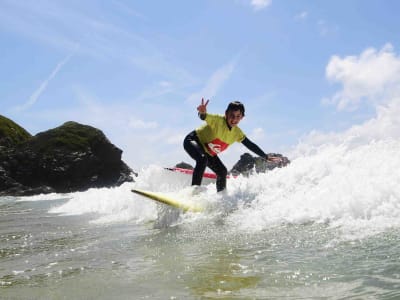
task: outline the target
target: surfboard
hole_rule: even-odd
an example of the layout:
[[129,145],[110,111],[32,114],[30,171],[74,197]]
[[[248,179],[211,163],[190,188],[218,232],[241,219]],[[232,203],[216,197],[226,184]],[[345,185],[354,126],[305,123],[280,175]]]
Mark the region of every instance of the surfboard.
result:
[[189,204],[177,199],[173,199],[173,198],[162,194],[138,189],[132,189],[131,191],[144,197],[153,200],[182,210],[186,212],[186,211],[197,212],[202,212],[205,210],[202,206],[194,204]]
[[[176,167],[172,167],[174,168],[165,168],[165,169],[173,172],[184,173],[182,174],[192,175],[193,173],[193,169],[187,169]],[[205,178],[215,180],[217,177],[215,173],[208,172],[204,172],[203,174],[203,178]],[[227,175],[227,179],[231,178],[235,178],[238,176]]]

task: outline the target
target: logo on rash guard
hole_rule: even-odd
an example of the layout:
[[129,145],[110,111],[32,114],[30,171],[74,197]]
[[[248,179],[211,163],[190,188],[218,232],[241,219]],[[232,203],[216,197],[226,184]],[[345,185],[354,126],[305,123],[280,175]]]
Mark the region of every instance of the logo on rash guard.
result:
[[210,154],[214,156],[220,153],[226,149],[226,148],[230,145],[226,143],[217,138],[212,141],[208,143],[206,143],[206,147]]

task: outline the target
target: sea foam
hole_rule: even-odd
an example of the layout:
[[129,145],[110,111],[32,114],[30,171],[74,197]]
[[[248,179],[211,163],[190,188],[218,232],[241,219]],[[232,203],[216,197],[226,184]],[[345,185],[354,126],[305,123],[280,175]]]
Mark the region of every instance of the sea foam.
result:
[[[196,201],[209,206],[202,218],[215,218],[215,211],[224,217],[229,226],[241,230],[259,231],[284,224],[300,224],[319,223],[339,230],[344,235],[359,237],[375,234],[400,225],[400,156],[400,124],[397,117],[400,110],[400,101],[395,99],[385,107],[378,107],[376,116],[362,124],[354,126],[343,132],[326,134],[313,132],[294,148],[291,164],[284,168],[278,168],[263,174],[254,174],[248,177],[241,176],[228,180],[227,191],[223,193],[216,193],[214,183],[205,185],[205,190],[200,197],[192,197],[189,190],[191,179],[189,175],[173,173],[158,166],[150,166],[140,171],[134,183],[128,183],[116,188],[91,189],[85,192],[67,194],[68,201],[53,208],[49,212],[62,215],[93,214],[92,222],[100,223],[121,222],[131,222],[142,223],[160,220],[161,218],[157,203],[130,192],[132,188],[136,188],[165,193],[185,200]],[[181,214],[173,220],[180,222],[191,222],[198,218],[198,214]]]

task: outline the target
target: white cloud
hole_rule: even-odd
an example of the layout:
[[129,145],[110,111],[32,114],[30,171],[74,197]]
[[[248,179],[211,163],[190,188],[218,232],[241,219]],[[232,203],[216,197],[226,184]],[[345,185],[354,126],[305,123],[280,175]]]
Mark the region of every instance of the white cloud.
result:
[[59,62],[51,73],[48,77],[48,78],[43,81],[40,85],[38,89],[32,94],[27,102],[22,105],[15,108],[17,110],[24,110],[29,108],[37,102],[40,96],[44,93],[47,88],[48,85],[55,77],[65,64],[66,64],[73,54],[69,54],[69,55]]
[[293,157],[316,154],[321,150],[329,148],[336,149],[343,147],[347,149],[352,149],[382,141],[400,140],[400,134],[400,85],[400,57],[396,55],[392,46],[388,43],[379,51],[373,48],[368,48],[358,56],[350,56],[343,58],[336,56],[332,57],[326,69],[327,78],[342,85],[342,89],[331,98],[324,98],[323,103],[336,105],[338,110],[349,109],[357,109],[363,102],[368,101],[376,110],[376,116],[360,124],[356,124],[341,132],[323,132],[314,130],[304,137],[291,155]]
[[234,60],[223,66],[215,71],[210,77],[201,91],[194,93],[188,97],[187,102],[192,103],[197,103],[203,97],[208,99],[214,97],[225,82],[229,79],[235,68],[236,62],[236,58]]
[[400,140],[400,118],[398,117],[400,113],[400,96],[395,96],[397,97],[390,98],[385,105],[378,106],[376,112],[376,116],[368,120],[361,124],[357,124],[342,132],[323,132],[316,130],[314,130],[304,137],[291,155],[294,157],[305,155],[309,155],[318,152],[321,148],[333,145],[338,146],[340,145],[349,148],[353,148],[371,143],[375,141],[390,140]]
[[272,1],[273,0],[251,0],[250,4],[256,12],[257,11],[264,9],[270,5],[271,5]]
[[391,95],[399,93],[400,89],[400,58],[394,51],[392,45],[388,44],[378,51],[373,48],[369,48],[364,51],[358,56],[349,56],[342,58],[336,55],[331,58],[326,68],[326,77],[332,82],[342,84],[342,89],[336,93],[333,97],[323,99],[322,104],[335,104],[338,110],[356,110],[364,100],[374,104],[381,103]]

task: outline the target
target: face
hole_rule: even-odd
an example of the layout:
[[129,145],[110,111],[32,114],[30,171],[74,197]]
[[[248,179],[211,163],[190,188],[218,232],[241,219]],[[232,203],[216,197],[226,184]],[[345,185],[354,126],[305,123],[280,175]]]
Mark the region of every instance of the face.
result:
[[226,112],[225,116],[228,124],[231,127],[237,126],[243,117],[243,116],[240,110],[235,110],[237,111],[230,111]]

